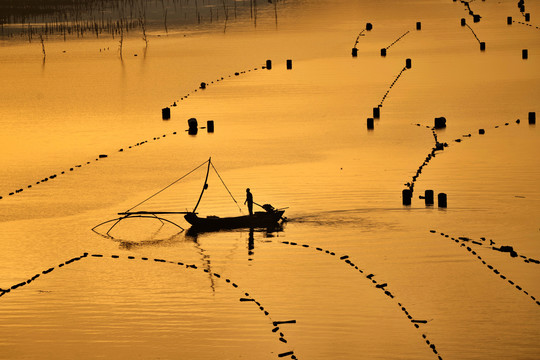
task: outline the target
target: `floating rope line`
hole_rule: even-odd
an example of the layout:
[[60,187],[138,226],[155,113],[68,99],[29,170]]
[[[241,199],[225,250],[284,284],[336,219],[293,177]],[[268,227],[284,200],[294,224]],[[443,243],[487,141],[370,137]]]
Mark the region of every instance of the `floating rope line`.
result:
[[[46,183],[57,178],[58,176],[68,174],[66,173],[72,172],[83,167],[83,166],[90,165],[92,161],[88,161],[72,166],[69,170],[65,170],[60,172],[41,179],[35,182],[35,184],[30,184],[25,187],[28,189],[35,188],[35,186]],[[24,187],[14,190],[7,195],[12,196],[18,194],[24,191]],[[129,150],[135,147],[140,146],[149,142],[147,139],[143,141],[139,142],[132,146],[129,146]],[[99,161],[101,159],[107,158],[110,156],[106,154],[99,154],[95,159],[95,161]],[[167,136],[167,134],[163,134],[162,136],[154,137],[153,140],[158,140]],[[117,152],[124,152],[124,148],[120,148]],[[176,131],[171,134],[176,136],[177,132]],[[0,196],[0,200],[3,199],[3,196]]]
[[[504,253],[508,253],[511,258],[522,259],[525,263],[534,264],[540,264],[540,260],[539,260],[522,255],[518,254],[514,249],[513,246],[506,245],[496,246],[496,242],[491,239],[487,239],[486,237],[482,237],[476,240],[466,236],[461,236],[457,238],[457,240],[464,243],[475,244],[472,246],[477,246],[484,249],[488,249],[499,252]],[[449,235],[442,233],[441,236],[449,237]],[[435,229],[430,231],[433,233],[436,233]]]
[[[410,33],[410,29],[400,36],[389,45],[387,47],[383,48],[380,49],[380,55],[384,57],[387,55],[387,50],[401,40],[407,35]],[[417,22],[416,25],[416,30],[420,30],[421,28],[421,22]]]
[[470,1],[460,0],[460,1],[466,8],[469,14],[470,15],[472,16],[475,22],[479,22],[481,18],[481,16],[477,14],[474,13],[470,7],[470,2],[474,1],[475,0]]
[[21,287],[29,284],[37,279],[41,276],[51,273],[55,268],[60,268],[73,263],[77,261],[81,260],[87,257],[88,253],[85,252],[83,255],[70,259],[60,264],[56,267],[52,267],[41,272],[24,281],[14,285],[6,289],[0,289],[0,297],[8,293]]
[[479,43],[480,44],[482,43],[472,28],[467,24],[465,24],[471,31],[474,36]]
[[[416,181],[422,172],[423,167],[427,166],[430,161],[438,154],[437,151],[441,151],[450,145],[446,142],[442,143],[438,141],[437,135],[434,127],[426,126],[425,127],[431,130],[435,141],[435,145],[432,150],[427,156],[417,170],[415,174],[410,182],[404,184],[409,190],[414,191],[414,185]],[[473,137],[471,133],[462,135],[462,138],[457,138],[452,141],[459,143],[464,139]],[[503,126],[508,126],[511,124],[507,122],[502,125],[495,125],[493,128],[497,129]],[[479,134],[485,134],[484,129],[478,129]],[[515,124],[519,125],[521,123],[520,119],[515,120]],[[419,126],[419,127],[424,125],[417,123],[413,125]]]
[[266,69],[271,70],[271,61],[269,60],[266,62],[270,64],[267,66],[256,67],[252,68],[242,71],[235,72],[234,74],[230,74],[227,76],[222,76],[210,82],[211,83],[205,82],[201,82],[199,87],[195,89],[183,96],[178,99],[171,104],[170,107],[176,107],[180,101],[187,100],[190,95],[194,95],[199,90],[205,90],[209,85],[223,81],[234,76],[239,76],[248,73],[252,71],[256,71],[260,69]]
[[385,94],[382,98],[378,106],[381,107],[382,107],[384,101],[388,95],[390,91],[401,76],[403,72],[407,70],[407,66],[403,67],[397,76],[391,84]]
[[416,172],[411,181],[403,185],[409,188],[411,195],[414,191],[414,186],[417,179],[422,172],[423,167],[427,166],[431,159],[432,159],[437,155],[437,151],[442,151],[445,147],[449,147],[447,143],[442,143],[438,142],[437,135],[434,128],[432,128],[432,133],[435,141],[435,145],[425,159]]
[[[338,256],[335,252],[319,247],[314,247],[308,244],[303,244],[295,242],[285,241],[279,241],[278,243],[291,246],[298,246],[298,247],[314,249],[318,252],[332,256],[342,261],[369,280],[376,286],[374,287],[384,292],[385,295],[392,299],[396,296],[387,289],[388,285],[387,283],[379,283],[375,278],[374,280],[375,275],[359,268],[356,264],[351,261],[349,255]],[[428,320],[419,320],[412,317],[409,312],[401,302],[397,302],[397,304],[400,309],[406,316],[416,329],[420,328],[420,324],[427,324]],[[428,339],[426,334],[422,333],[422,337],[432,352],[436,355],[438,360],[442,360],[441,356],[433,343]]]
[[534,28],[539,29],[540,31],[540,27],[538,26],[527,23],[514,20],[512,20],[512,22],[517,24],[524,25]]
[[361,36],[365,36],[364,33],[366,31],[365,27],[358,35],[354,44],[353,48],[357,48],[356,47],[359,42],[359,40]]
[[[453,141],[456,142],[460,143],[461,142],[467,138],[472,138],[473,135],[470,133],[466,134],[463,134],[461,138],[454,139]],[[508,126],[511,124],[508,122],[503,123],[505,124],[497,125],[493,126],[494,129],[502,128],[504,126]],[[485,134],[485,130],[483,129],[478,129],[478,134],[483,135]],[[519,120],[518,118],[515,122],[516,125],[519,125],[521,122],[520,118]],[[418,125],[420,124],[415,124]]]
[[[507,281],[510,285],[530,298],[538,305],[540,305],[540,301],[534,296],[529,294],[529,292],[524,290],[524,289],[506,276],[500,273],[500,271],[488,263],[474,250],[463,241],[469,241],[463,239],[470,239],[463,237],[458,238],[450,237],[451,236],[441,232],[440,235],[450,239],[457,243],[461,247],[465,248],[469,253],[480,261],[491,271],[503,280]],[[431,233],[437,233],[437,230],[430,230]]]
[[[52,267],[37,274],[25,281],[14,285],[7,289],[0,289],[0,297],[12,291],[29,284],[38,278],[43,275],[48,274],[57,268],[61,268],[81,259],[90,257],[98,259],[110,258],[111,259],[118,259],[125,258],[129,260],[133,260],[152,261],[156,263],[164,263],[176,265],[186,269],[192,270],[193,269],[199,270],[198,266],[194,264],[188,264],[178,261],[169,261],[164,259],[143,257],[139,258],[132,256],[123,257],[119,255],[114,255],[106,256],[102,254],[90,254],[85,252],[83,255],[70,259],[65,262],[60,264],[56,267]],[[251,302],[257,305],[258,309],[268,318],[272,327],[272,332],[278,335],[278,340],[283,343],[288,343],[288,341],[278,325],[295,324],[297,320],[289,320],[279,321],[273,320],[268,311],[264,306],[247,292],[240,290],[239,285],[228,278],[223,277],[221,274],[211,272],[208,268],[204,268],[203,271],[211,276],[224,281],[230,286],[243,292],[242,296],[239,300],[242,302]],[[290,358],[294,360],[298,359],[293,350],[283,353],[279,354],[278,357],[290,356]]]
[[408,34],[410,33],[410,30],[409,30],[399,37],[393,42],[385,48],[383,48],[387,50],[399,41]]
[[373,25],[370,23],[366,23],[366,25],[364,29],[359,33],[356,39],[352,49],[352,57],[357,57],[358,51],[357,46],[359,42],[360,38],[360,37],[365,36],[364,32],[366,31],[370,31],[373,29]]

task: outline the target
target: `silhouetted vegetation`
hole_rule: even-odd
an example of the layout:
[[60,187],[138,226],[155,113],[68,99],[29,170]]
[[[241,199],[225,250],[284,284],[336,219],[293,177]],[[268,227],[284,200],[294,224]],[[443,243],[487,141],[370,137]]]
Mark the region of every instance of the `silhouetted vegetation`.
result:
[[158,29],[168,32],[170,28],[196,24],[231,21],[238,18],[251,19],[256,27],[257,17],[257,11],[265,7],[272,11],[277,23],[278,5],[285,0],[264,1],[260,0],[1,0],[0,5],[0,37],[5,38],[21,37],[31,41],[33,37],[59,35],[65,39],[69,36],[79,37],[108,35],[113,37],[134,30],[141,31],[144,40],[148,42],[147,31]]

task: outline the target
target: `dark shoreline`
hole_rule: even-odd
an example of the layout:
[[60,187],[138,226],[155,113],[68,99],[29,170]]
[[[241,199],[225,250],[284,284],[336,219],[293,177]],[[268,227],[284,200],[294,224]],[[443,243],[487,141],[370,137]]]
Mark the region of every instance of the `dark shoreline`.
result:
[[114,36],[124,31],[137,30],[141,31],[162,29],[166,32],[171,28],[218,23],[225,23],[239,19],[249,19],[256,25],[258,13],[270,11],[277,14],[277,8],[289,4],[292,0],[275,0],[271,2],[260,0],[164,0],[158,1],[144,0],[52,0],[8,0],[0,2],[0,39],[8,39],[18,37],[27,38],[31,41],[32,37],[60,35],[66,37],[100,36],[107,34]]

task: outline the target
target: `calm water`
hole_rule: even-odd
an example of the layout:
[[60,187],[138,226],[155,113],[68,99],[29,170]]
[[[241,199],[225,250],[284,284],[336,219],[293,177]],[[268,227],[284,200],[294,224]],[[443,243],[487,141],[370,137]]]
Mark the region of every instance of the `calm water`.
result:
[[[528,259],[540,260],[540,137],[536,125],[528,125],[528,112],[539,112],[540,54],[540,3],[526,1],[532,27],[517,23],[506,25],[507,15],[524,22],[515,1],[471,2],[471,9],[483,17],[475,24],[462,3],[449,1],[318,1],[279,3],[277,29],[273,5],[260,10],[256,28],[250,17],[219,23],[150,31],[148,47],[135,32],[126,37],[120,60],[117,38],[47,39],[45,62],[39,41],[0,41],[1,102],[0,213],[0,288],[8,289],[41,273],[41,277],[0,297],[0,359],[62,358],[261,359],[291,358],[306,359],[513,359],[536,359],[540,351],[540,266]],[[283,232],[239,231],[191,235],[155,221],[142,219],[121,222],[106,239],[90,229],[132,207],[210,158],[240,205],[244,202],[245,187],[251,187],[256,202],[287,208]],[[193,208],[206,175],[203,168],[136,209],[170,211]],[[214,173],[198,210],[201,214],[234,215],[241,213]],[[430,127],[438,116],[447,117],[447,129],[436,131],[438,140],[450,145],[429,160],[416,180],[412,206],[402,207],[401,193],[436,144]],[[409,57],[413,67],[403,72],[384,100],[374,131],[367,131],[366,123]],[[428,188],[448,195],[448,208],[426,207],[420,198]],[[185,133],[189,117],[196,117],[202,126],[214,119],[215,133],[201,129],[195,137]],[[351,48],[368,21],[374,28],[359,38],[357,58],[351,58]],[[490,242],[512,246],[519,256],[491,250]],[[459,25],[463,16],[487,49],[483,53],[470,29]],[[174,104],[169,121],[161,120],[161,108]],[[279,324],[276,332],[273,321],[297,320],[295,324]],[[409,31],[381,57],[379,52]],[[267,59],[272,59],[273,70],[261,69]],[[521,59],[522,48],[529,50],[529,60]],[[172,216],[172,220],[187,228],[184,219]],[[293,59],[293,70],[286,70],[286,59]],[[195,91],[205,81],[208,89]]]

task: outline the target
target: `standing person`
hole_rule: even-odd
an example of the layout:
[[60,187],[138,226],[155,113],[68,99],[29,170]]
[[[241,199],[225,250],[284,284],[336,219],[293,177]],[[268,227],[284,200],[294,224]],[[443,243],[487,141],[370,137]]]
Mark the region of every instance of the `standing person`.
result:
[[247,202],[248,212],[249,210],[249,215],[253,215],[253,196],[248,187],[246,190],[246,199],[244,203],[245,205]]

